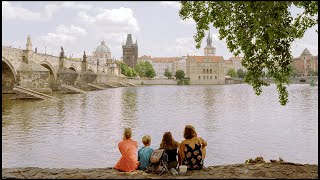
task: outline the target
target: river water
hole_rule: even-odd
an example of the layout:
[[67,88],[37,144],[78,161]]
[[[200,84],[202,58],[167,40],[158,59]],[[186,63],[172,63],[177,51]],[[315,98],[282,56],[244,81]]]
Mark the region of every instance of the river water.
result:
[[289,95],[289,103],[285,106],[280,105],[275,85],[264,87],[261,96],[256,96],[251,86],[244,84],[231,85],[183,86],[170,85],[116,88],[99,91],[92,91],[85,94],[52,94],[62,100],[57,102],[46,100],[10,100],[11,95],[2,94],[2,167],[94,168],[113,167],[120,157],[117,145],[121,139],[124,127],[131,127],[133,131],[133,139],[138,141],[139,149],[143,146],[141,139],[146,133],[152,137],[151,147],[158,148],[164,132],[171,131],[175,139],[180,142],[183,140],[183,130],[186,124],[193,124],[198,134],[208,142],[205,166],[238,163],[243,163],[246,159],[263,156],[265,160],[282,158],[287,161],[302,163],[318,164],[318,86],[312,87],[308,85],[293,84],[288,87]]

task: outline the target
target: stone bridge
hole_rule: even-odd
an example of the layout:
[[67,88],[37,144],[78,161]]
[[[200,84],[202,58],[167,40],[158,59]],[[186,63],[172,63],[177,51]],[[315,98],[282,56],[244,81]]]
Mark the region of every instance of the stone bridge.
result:
[[2,47],[2,93],[13,93],[13,87],[17,85],[43,92],[52,92],[52,90],[58,90],[60,84],[67,84],[80,86],[87,83],[92,83],[99,84],[126,81],[125,78],[120,72],[119,63],[113,63],[117,66],[112,68],[105,64],[98,65],[87,62],[85,55],[81,60],[71,59],[67,59],[62,51],[59,56],[60,57],[34,52],[32,49],[32,45],[29,37],[28,37],[26,50],[3,46]]

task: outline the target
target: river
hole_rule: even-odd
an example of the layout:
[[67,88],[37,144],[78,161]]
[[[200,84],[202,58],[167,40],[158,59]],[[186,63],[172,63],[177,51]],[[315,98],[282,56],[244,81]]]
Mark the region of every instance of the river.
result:
[[293,84],[288,87],[289,95],[289,103],[285,106],[280,105],[275,85],[264,87],[261,96],[255,95],[252,87],[246,84],[237,84],[233,85],[192,85],[188,86],[162,85],[114,88],[98,91],[91,91],[86,94],[64,94],[54,93],[53,96],[60,98],[58,102],[47,100],[9,100],[12,95],[2,94],[2,167],[81,168],[94,168],[113,167],[120,157],[117,145],[121,139],[124,127],[131,127],[133,131],[133,139],[138,141],[139,149],[143,146],[141,139],[144,135],[150,135],[152,139],[151,147],[158,148],[164,132],[171,131],[175,140],[182,142],[185,124],[193,124],[199,136],[208,142],[205,166],[242,163],[247,159],[263,156],[265,160],[282,158],[286,161],[301,163],[318,164],[318,86],[313,87],[309,85]]

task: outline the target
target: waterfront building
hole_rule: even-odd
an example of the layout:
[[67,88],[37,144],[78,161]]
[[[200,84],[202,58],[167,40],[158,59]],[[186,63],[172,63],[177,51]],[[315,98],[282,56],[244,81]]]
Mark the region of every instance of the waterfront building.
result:
[[207,45],[205,48],[204,52],[204,56],[187,56],[186,65],[186,77],[191,79],[190,80],[190,84],[225,84],[225,65],[223,56],[215,56],[215,49],[212,45],[212,39],[209,33],[207,40]]
[[228,70],[232,68],[237,72],[240,68],[241,69],[245,72],[247,71],[246,68],[243,67],[241,63],[241,62],[243,58],[244,57],[235,56],[237,57],[230,57],[229,60],[225,60],[225,74],[227,74]]
[[[164,76],[165,70],[167,69],[172,73],[173,77],[177,69],[177,65],[179,64],[179,59],[182,59],[178,57],[153,57],[144,55],[138,58],[138,62],[143,61],[147,61],[151,63],[156,73],[156,74],[155,78],[159,79],[164,78],[168,78]],[[183,69],[182,65],[181,65],[178,67]],[[182,60],[183,62],[183,59]]]
[[123,62],[127,64],[130,67],[134,68],[137,63],[138,55],[138,47],[137,40],[133,45],[133,42],[131,34],[128,34],[127,37],[126,44],[122,46],[123,52]]
[[307,77],[305,76],[310,76],[312,71],[314,72],[318,72],[318,54],[317,56],[313,56],[309,51],[306,47],[299,57],[295,58],[292,59],[292,64],[296,70],[298,74],[298,76],[302,76]]

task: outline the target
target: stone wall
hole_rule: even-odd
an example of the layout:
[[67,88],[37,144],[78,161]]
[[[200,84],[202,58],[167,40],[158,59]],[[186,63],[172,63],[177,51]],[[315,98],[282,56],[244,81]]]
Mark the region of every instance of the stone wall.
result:
[[2,62],[2,93],[13,93],[13,89],[15,81],[14,76],[12,71],[6,63]]
[[52,91],[50,88],[50,75],[48,71],[19,71],[17,72],[18,78],[18,82],[16,83],[20,86],[30,89],[40,92],[47,93],[51,93]]
[[149,85],[177,85],[177,80],[169,79],[171,80],[167,79],[154,79],[148,80],[150,79],[144,80],[146,79],[129,79],[126,81],[133,84],[142,85],[140,84]]

